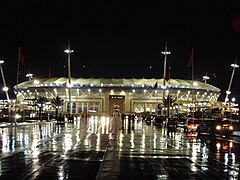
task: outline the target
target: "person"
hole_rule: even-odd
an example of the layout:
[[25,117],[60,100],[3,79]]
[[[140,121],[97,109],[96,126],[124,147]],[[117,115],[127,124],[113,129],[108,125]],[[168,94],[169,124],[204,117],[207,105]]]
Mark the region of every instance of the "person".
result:
[[177,126],[176,120],[171,118],[169,118],[167,124],[167,135],[169,135],[176,132]]
[[124,129],[124,124],[125,114],[123,112],[121,115],[122,125],[122,129]]
[[116,109],[114,109],[113,113],[113,117],[116,118],[120,118],[120,112]]
[[131,115],[132,125],[132,129],[134,130],[135,119],[135,115],[133,114]]

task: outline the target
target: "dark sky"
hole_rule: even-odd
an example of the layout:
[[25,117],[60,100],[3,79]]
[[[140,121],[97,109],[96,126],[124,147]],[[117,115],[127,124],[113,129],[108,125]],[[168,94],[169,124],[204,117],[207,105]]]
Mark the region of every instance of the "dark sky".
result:
[[[161,53],[164,49],[166,41],[172,54],[168,56],[168,64],[171,68],[171,78],[191,79],[190,69],[186,67],[192,48],[194,52],[194,75],[196,80],[202,80],[202,76],[207,73],[210,78],[209,83],[218,87],[222,90],[222,101],[229,83],[232,71],[231,65],[238,57],[239,64],[240,52],[240,21],[233,25],[236,18],[240,16],[240,2],[236,0],[188,1],[152,1],[148,0],[126,1],[89,1],[85,0],[77,1],[36,0],[22,1],[12,1],[0,2],[1,11],[0,15],[0,58],[6,60],[3,68],[6,80],[10,90],[11,97],[13,97],[13,87],[16,82],[18,47],[22,48],[26,64],[25,69],[29,70],[36,77],[48,77],[50,68],[52,77],[59,76],[66,76],[67,57],[63,50],[67,48],[68,39],[74,51],[71,55],[72,77],[84,77],[143,78],[162,78],[164,57]],[[239,70],[236,70],[232,86],[232,95],[240,99]],[[4,98],[5,93],[1,92],[0,96]]]

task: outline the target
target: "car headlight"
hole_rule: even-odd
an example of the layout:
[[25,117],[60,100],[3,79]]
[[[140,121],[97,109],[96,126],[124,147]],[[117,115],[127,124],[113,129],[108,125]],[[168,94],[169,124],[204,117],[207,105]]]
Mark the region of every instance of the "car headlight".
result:
[[229,126],[229,130],[233,130],[233,126]]
[[219,125],[217,125],[216,128],[216,130],[221,130],[221,126]]

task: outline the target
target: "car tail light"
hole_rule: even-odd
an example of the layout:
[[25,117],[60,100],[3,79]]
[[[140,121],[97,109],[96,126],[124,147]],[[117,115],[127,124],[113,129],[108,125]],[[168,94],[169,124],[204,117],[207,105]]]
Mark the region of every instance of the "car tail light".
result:
[[219,125],[217,125],[216,128],[216,130],[221,130],[221,126]]

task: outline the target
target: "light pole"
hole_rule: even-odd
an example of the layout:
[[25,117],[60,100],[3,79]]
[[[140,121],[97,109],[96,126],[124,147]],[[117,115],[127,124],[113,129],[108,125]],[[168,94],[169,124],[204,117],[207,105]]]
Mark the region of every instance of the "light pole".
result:
[[7,100],[9,101],[8,88],[6,85],[6,84],[3,72],[2,65],[4,64],[4,60],[0,60],[0,68],[3,82],[4,88],[3,86],[3,91],[5,91]]
[[70,59],[70,55],[73,51],[74,53],[74,51],[70,49],[70,43],[68,40],[68,48],[65,50],[63,51],[68,54],[68,82],[67,86],[69,87],[69,100],[70,114],[72,113],[71,97],[71,68]]
[[32,80],[33,74],[29,73],[27,74],[26,75],[26,76],[29,80],[30,82]]
[[235,64],[231,64],[231,67],[233,67],[233,69],[231,77],[228,88],[226,92],[225,102],[229,101],[229,98],[228,98],[231,93],[231,90],[230,92],[231,88],[232,82],[235,70],[235,69],[239,67],[239,64],[238,66],[235,62]]
[[167,43],[166,41],[165,50],[161,52],[164,56],[164,64],[163,79],[163,85],[165,88],[165,83],[166,79],[165,81],[166,75],[166,69],[167,59],[167,55],[171,54],[171,52],[169,51],[167,51]]
[[165,98],[165,92],[166,78],[165,80],[166,76],[166,71],[167,59],[167,55],[171,54],[171,52],[169,51],[167,51],[167,41],[165,45],[165,50],[161,52],[164,56],[164,60],[163,75],[163,89],[164,87],[163,92],[163,97],[161,98]]
[[204,77],[203,75],[203,80],[205,84],[208,79],[209,81],[209,78],[206,74]]

